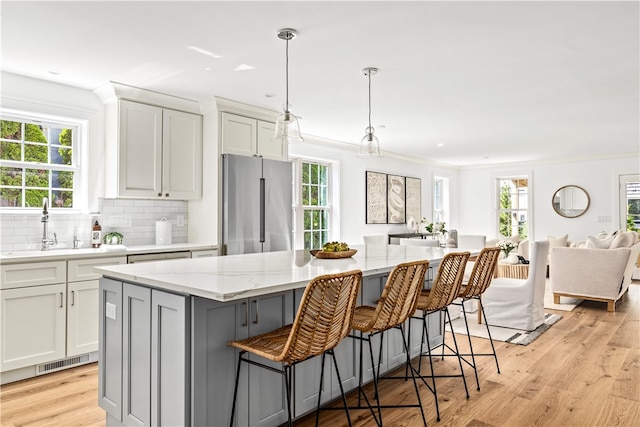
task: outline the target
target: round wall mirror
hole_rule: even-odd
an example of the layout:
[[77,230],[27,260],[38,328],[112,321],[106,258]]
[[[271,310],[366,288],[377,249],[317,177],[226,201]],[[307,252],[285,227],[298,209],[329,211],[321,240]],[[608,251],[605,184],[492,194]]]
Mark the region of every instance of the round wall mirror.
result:
[[568,185],[562,187],[555,192],[552,199],[552,205],[555,212],[564,217],[569,218],[575,218],[584,214],[587,210],[590,204],[590,199],[588,193],[581,187],[574,185]]

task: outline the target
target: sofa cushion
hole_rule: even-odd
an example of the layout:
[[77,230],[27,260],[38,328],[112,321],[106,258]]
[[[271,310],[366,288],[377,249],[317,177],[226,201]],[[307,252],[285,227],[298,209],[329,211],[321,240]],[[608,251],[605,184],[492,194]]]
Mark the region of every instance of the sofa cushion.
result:
[[584,246],[585,248],[596,249],[608,249],[616,236],[610,236],[602,238],[592,236],[588,236],[587,240]]
[[560,237],[548,236],[547,235],[547,239],[550,243],[550,247],[567,247],[568,245],[568,234],[565,235]]
[[614,249],[622,247],[630,247],[635,243],[636,237],[634,233],[628,232],[623,232],[621,233],[617,233],[610,244],[609,249]]

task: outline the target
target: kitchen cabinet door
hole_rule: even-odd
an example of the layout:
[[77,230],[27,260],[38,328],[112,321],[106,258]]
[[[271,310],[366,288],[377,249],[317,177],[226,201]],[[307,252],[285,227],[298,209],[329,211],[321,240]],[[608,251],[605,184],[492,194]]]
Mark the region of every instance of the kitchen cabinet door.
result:
[[159,198],[162,194],[162,131],[163,109],[159,107],[125,100],[119,100],[119,138],[118,143],[119,149],[117,165],[107,165],[107,167],[118,167],[118,196],[125,197]]
[[66,318],[66,283],[59,284],[0,290],[0,324],[1,346],[0,371],[7,371],[64,358],[65,354]]
[[[192,424],[198,426],[222,426],[229,425],[237,364],[238,353],[234,348],[227,346],[227,342],[247,338],[249,318],[248,307],[249,301],[245,299],[238,302],[229,302],[225,303],[192,296],[193,322],[192,359],[192,384],[193,388],[192,403],[194,417]],[[237,402],[235,426],[248,426],[248,370],[246,365],[242,367]]]
[[236,115],[231,113],[223,112],[221,115],[221,130],[222,154],[232,154],[261,157],[274,160],[288,160],[288,145],[285,143],[271,141],[275,133],[275,124],[270,122],[259,120],[253,118]]
[[190,362],[190,307],[187,297],[160,291],[153,290],[151,294],[151,425],[158,426],[190,426],[191,367]]
[[98,316],[99,298],[99,280],[92,280],[69,283],[67,287],[67,344],[66,357],[98,351],[98,336],[99,320]]
[[[265,369],[249,364],[245,364],[242,369],[248,369],[249,373],[248,391],[249,395],[249,426],[268,426],[279,425],[286,422],[288,418],[284,380],[283,376]],[[284,292],[278,294],[249,298],[249,336],[254,336],[274,330],[293,321],[293,292]],[[250,358],[278,369],[282,369],[282,364],[269,362],[265,359],[250,355]]]
[[163,109],[163,137],[162,152],[163,165],[162,172],[162,197],[174,199],[189,200],[202,198],[202,152],[203,148],[202,135],[202,116],[174,110]]
[[123,288],[122,282],[102,277],[99,281],[99,333],[101,338],[99,342],[98,405],[105,410],[108,416],[118,422],[122,422],[122,396],[123,372],[122,368],[123,358],[123,298],[122,294]]

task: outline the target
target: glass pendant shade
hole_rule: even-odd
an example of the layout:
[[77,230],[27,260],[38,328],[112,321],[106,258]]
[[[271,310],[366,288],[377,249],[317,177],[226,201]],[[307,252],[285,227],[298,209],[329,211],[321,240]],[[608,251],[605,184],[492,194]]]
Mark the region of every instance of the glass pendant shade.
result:
[[374,134],[374,129],[371,127],[367,127],[365,136],[362,138],[358,155],[358,157],[377,157],[381,156],[380,148],[380,144],[378,138]]
[[286,110],[276,119],[276,125],[275,136],[271,141],[292,144],[304,142],[303,136],[302,138],[297,117],[287,110]]

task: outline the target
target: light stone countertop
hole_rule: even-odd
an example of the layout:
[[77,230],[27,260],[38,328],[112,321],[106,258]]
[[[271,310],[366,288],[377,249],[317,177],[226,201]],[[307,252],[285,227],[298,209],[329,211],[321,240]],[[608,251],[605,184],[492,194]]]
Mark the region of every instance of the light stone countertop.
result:
[[462,250],[412,246],[388,245],[361,245],[351,247],[359,251],[352,257],[341,259],[316,259],[306,250],[287,251],[191,259],[183,259],[114,266],[95,267],[95,271],[114,279],[188,295],[198,296],[223,302],[305,287],[310,280],[316,276],[359,269],[365,276],[388,273],[399,263],[425,259],[429,259],[432,266],[437,266],[445,253]]
[[57,249],[53,248],[46,251],[17,251],[0,253],[0,264],[12,264],[30,262],[40,262],[101,257],[172,252],[182,251],[211,250],[217,249],[216,245],[182,243],[176,243],[169,245],[145,245],[133,246],[111,245],[103,245],[99,248],[61,249]]

